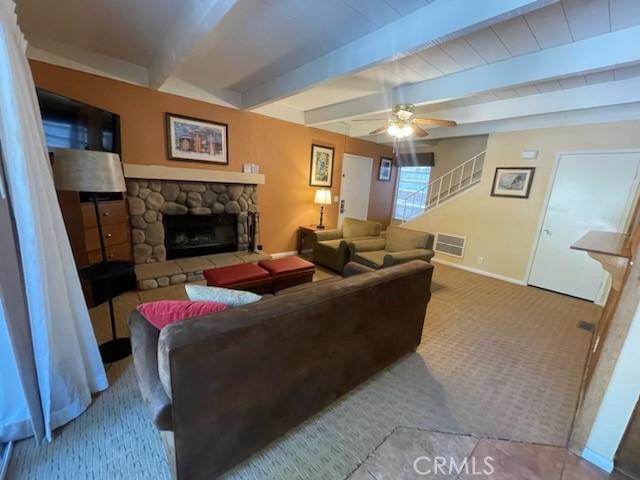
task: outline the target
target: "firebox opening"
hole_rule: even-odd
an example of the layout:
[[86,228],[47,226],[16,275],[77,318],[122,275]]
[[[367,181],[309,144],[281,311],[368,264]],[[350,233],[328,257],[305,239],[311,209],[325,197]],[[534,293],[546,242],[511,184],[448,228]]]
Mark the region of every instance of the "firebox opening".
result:
[[227,252],[236,252],[238,247],[237,238],[237,214],[225,214],[195,215],[164,215],[163,220],[165,231],[165,245],[168,259],[180,258]]

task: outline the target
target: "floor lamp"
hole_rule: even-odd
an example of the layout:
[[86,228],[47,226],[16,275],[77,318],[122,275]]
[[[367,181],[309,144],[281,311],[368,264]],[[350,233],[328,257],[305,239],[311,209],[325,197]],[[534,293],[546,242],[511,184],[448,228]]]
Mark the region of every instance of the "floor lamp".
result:
[[94,305],[107,301],[111,326],[112,340],[99,345],[103,362],[109,363],[122,359],[132,352],[129,338],[117,338],[113,302],[114,297],[130,289],[136,281],[132,263],[127,261],[108,261],[98,199],[98,193],[126,192],[125,181],[119,156],[113,153],[97,151],[68,149],[59,149],[54,152],[53,170],[55,185],[58,190],[90,193],[94,208],[101,253],[101,262],[81,268],[79,274],[81,279],[89,283]]

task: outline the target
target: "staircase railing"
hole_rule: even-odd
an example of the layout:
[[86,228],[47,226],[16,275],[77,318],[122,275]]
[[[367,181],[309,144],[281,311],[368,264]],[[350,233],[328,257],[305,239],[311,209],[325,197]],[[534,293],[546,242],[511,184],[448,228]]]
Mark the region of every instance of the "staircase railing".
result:
[[404,206],[401,220],[406,221],[426,211],[439,205],[443,202],[450,199],[463,191],[480,182],[483,168],[485,155],[486,151],[483,151],[437,178],[421,189],[414,192],[407,196],[404,200]]

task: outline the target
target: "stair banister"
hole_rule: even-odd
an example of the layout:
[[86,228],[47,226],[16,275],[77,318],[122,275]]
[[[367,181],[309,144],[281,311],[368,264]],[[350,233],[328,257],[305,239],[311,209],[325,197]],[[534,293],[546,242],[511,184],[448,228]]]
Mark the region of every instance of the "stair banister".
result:
[[[442,186],[444,178],[449,175],[449,182],[444,199],[450,199],[453,195],[451,190],[453,185],[453,176],[456,171],[460,169],[460,177],[458,181],[458,186],[455,192],[455,196],[461,193],[469,187],[480,181],[481,176],[475,181],[476,174],[481,173],[483,166],[477,173],[476,170],[477,163],[479,158],[484,157],[486,151],[482,151],[469,159],[440,176],[422,188],[411,193],[404,200],[404,206],[402,220],[407,222],[408,218],[407,208],[410,203],[412,206],[417,197],[421,200],[419,204],[424,206],[423,212],[433,207],[438,207],[443,200],[443,195]],[[465,169],[470,163],[471,171],[467,184],[463,186]],[[437,194],[432,196],[431,193],[436,187],[437,182]],[[424,202],[422,200],[424,195]]]

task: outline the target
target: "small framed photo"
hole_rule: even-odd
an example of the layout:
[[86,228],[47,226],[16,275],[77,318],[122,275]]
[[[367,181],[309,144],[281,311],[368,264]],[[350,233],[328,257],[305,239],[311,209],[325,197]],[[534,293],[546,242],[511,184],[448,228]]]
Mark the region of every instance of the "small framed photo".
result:
[[168,113],[166,114],[167,122],[168,148],[169,158],[222,164],[228,164],[228,126],[225,124]]
[[334,148],[312,144],[309,186],[328,187],[332,187],[332,180],[334,153]]
[[393,163],[392,159],[390,158],[381,157],[378,176],[378,180],[387,182],[391,180],[392,163]]
[[526,167],[522,168],[514,167],[498,167],[496,169],[492,188],[491,192],[491,196],[523,198],[528,198],[530,193],[535,167]]

